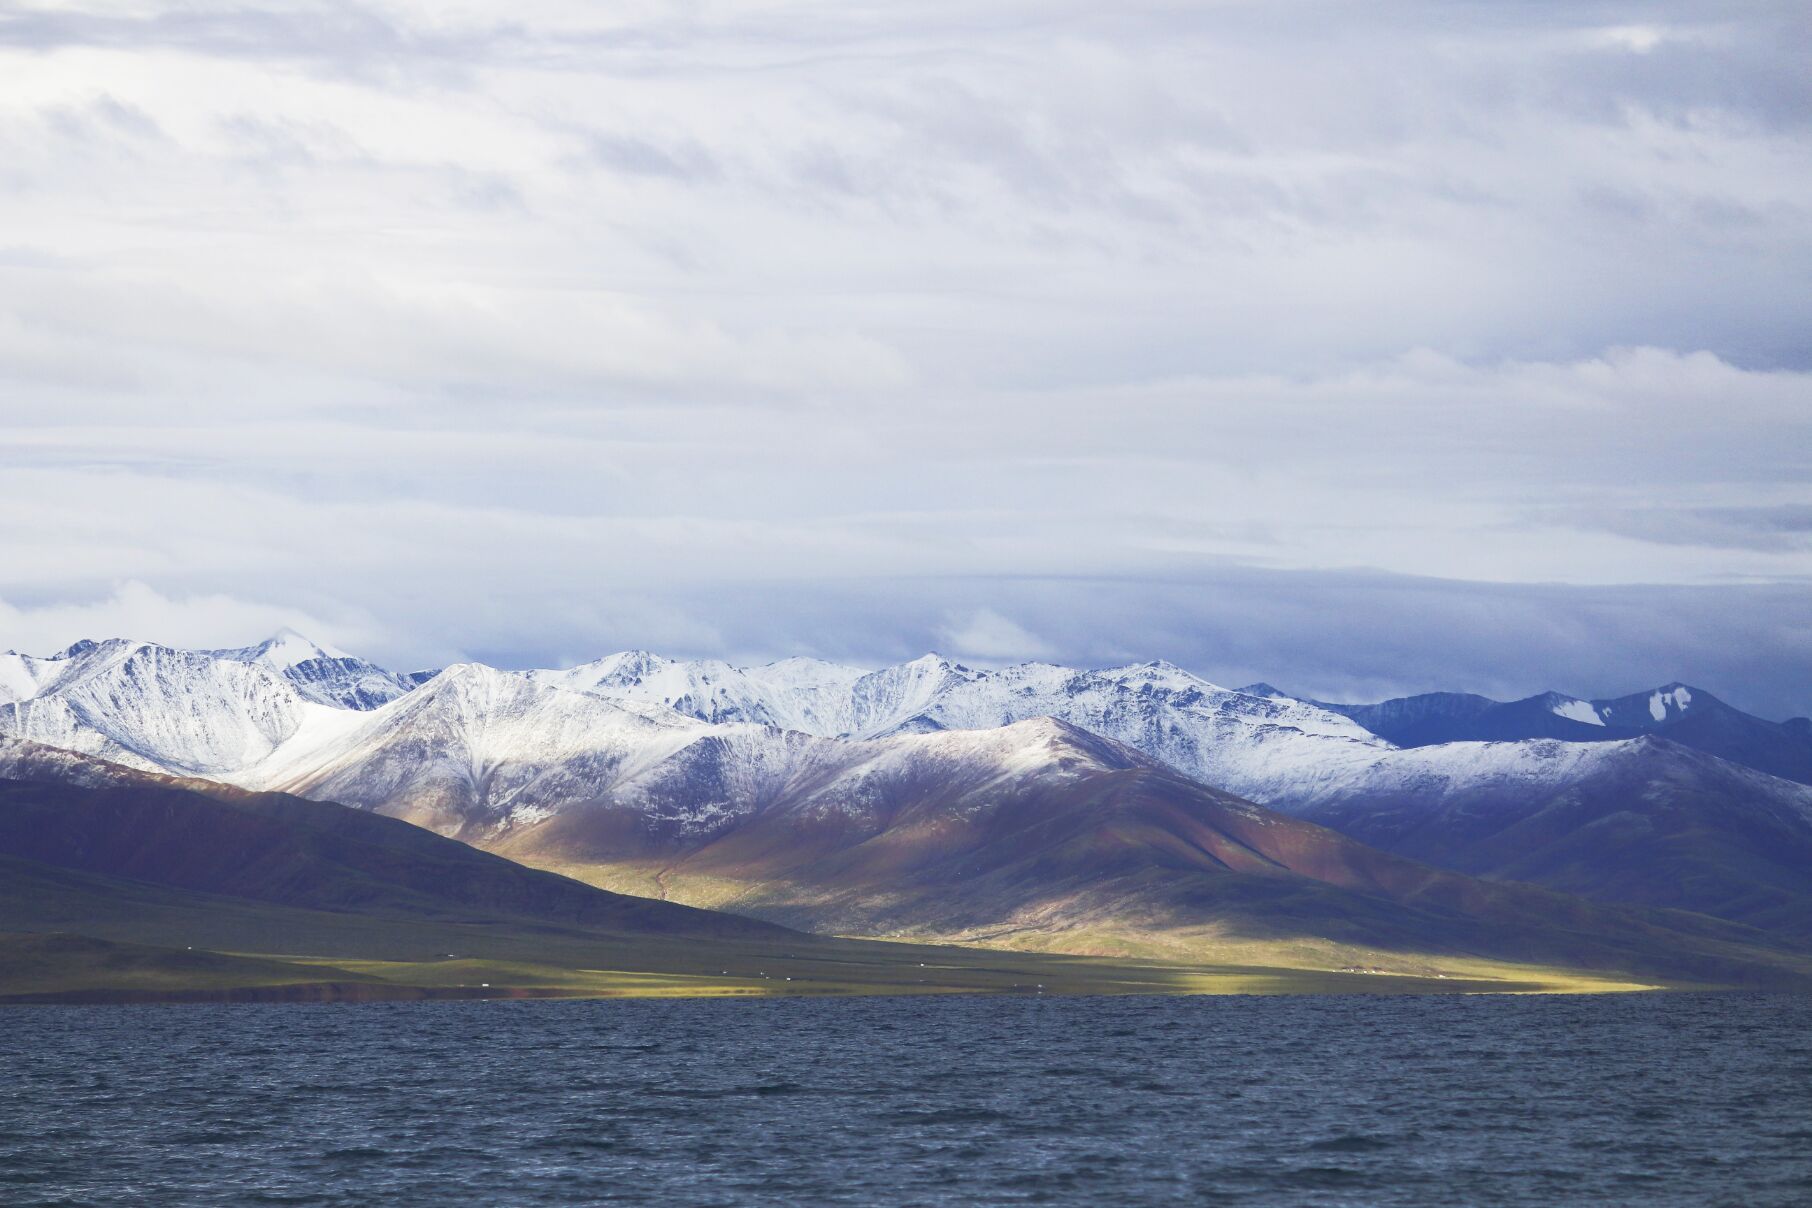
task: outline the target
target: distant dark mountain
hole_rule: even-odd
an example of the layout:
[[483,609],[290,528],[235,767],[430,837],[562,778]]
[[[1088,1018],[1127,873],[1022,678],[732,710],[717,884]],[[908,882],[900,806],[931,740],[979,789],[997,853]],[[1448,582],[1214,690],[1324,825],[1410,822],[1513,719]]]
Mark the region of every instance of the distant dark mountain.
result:
[[1599,703],[1608,727],[1621,726],[1662,736],[1669,740],[1781,778],[1812,785],[1812,732],[1758,718],[1729,706],[1706,692],[1673,684],[1665,690]]
[[1492,710],[1503,707],[1499,703],[1478,695],[1440,692],[1390,700],[1376,704],[1352,706],[1343,705],[1323,706],[1347,716],[1372,732],[1402,746],[1418,746],[1453,740],[1450,735],[1480,728],[1480,718]]
[[1703,912],[1812,942],[1812,788],[1762,774],[1651,734],[1640,738],[1600,744],[1545,742],[1458,744],[1394,752],[1371,765],[1326,777],[1277,806],[1389,851],[1477,875],[1539,884],[1583,896]]
[[1616,741],[1653,733],[1666,736],[1670,741],[1782,778],[1812,785],[1812,722],[1802,719],[1777,724],[1742,712],[1703,690],[1677,683],[1619,698],[1587,701],[1557,693],[1546,693],[1510,703],[1467,694],[1430,693],[1366,705],[1305,702],[1345,716],[1401,747],[1418,747],[1458,741],[1513,741],[1548,738],[1576,742]]

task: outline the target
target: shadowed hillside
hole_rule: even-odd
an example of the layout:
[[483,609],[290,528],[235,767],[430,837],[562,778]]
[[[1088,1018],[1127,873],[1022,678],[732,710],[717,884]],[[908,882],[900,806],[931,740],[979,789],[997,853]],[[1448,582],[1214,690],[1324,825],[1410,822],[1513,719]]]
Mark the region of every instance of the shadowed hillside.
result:
[[0,851],[16,859],[146,883],[302,908],[457,918],[511,916],[593,928],[675,935],[772,938],[777,929],[755,921],[611,893],[513,863],[394,819],[284,795],[218,790],[205,794],[173,785],[141,784],[89,787],[40,782],[0,781]]

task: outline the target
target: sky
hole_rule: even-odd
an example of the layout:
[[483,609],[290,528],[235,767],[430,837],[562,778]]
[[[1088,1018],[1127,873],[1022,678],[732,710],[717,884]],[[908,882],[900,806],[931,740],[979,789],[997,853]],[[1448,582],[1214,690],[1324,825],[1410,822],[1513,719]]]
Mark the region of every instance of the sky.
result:
[[803,653],[874,666],[934,650],[981,665],[1036,658],[1092,666],[1163,657],[1230,686],[1258,679],[1326,700],[1434,689],[1610,696],[1681,678],[1770,717],[1812,713],[1812,71],[1812,23],[1803,3],[1020,2],[654,3],[433,2],[0,4],[0,646],[47,653],[85,635],[236,646],[286,625],[399,668],[477,657],[504,666],[564,665],[625,647],[751,662]]

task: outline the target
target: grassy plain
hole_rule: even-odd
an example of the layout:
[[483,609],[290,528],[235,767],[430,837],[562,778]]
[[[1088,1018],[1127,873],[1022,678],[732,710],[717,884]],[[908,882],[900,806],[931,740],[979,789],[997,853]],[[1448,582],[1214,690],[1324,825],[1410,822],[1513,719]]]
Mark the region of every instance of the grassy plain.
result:
[[755,997],[880,994],[1212,994],[1575,992],[1653,988],[1627,980],[1490,962],[1447,962],[1424,973],[1351,971],[1303,965],[1303,953],[1254,954],[1264,959],[1219,962],[1077,955],[998,948],[785,935],[771,941],[649,937],[505,919],[427,919],[299,909],[13,863],[0,880],[0,1001],[268,1000],[359,1000],[454,997]]

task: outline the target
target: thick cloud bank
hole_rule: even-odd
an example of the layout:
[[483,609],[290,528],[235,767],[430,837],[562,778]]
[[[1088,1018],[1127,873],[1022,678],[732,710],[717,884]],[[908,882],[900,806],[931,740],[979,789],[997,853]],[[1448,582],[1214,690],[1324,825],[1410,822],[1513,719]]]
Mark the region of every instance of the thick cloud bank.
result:
[[0,5],[0,645],[45,649],[94,632],[220,645],[290,624],[401,666],[470,655],[544,663],[630,645],[747,658],[809,651],[874,663],[935,647],[975,660],[1167,657],[1225,681],[1261,676],[1299,691],[1349,695],[1437,686],[1604,694],[1680,675],[1775,715],[1812,705],[1812,34],[1799,4],[950,4],[483,5],[437,3]]

